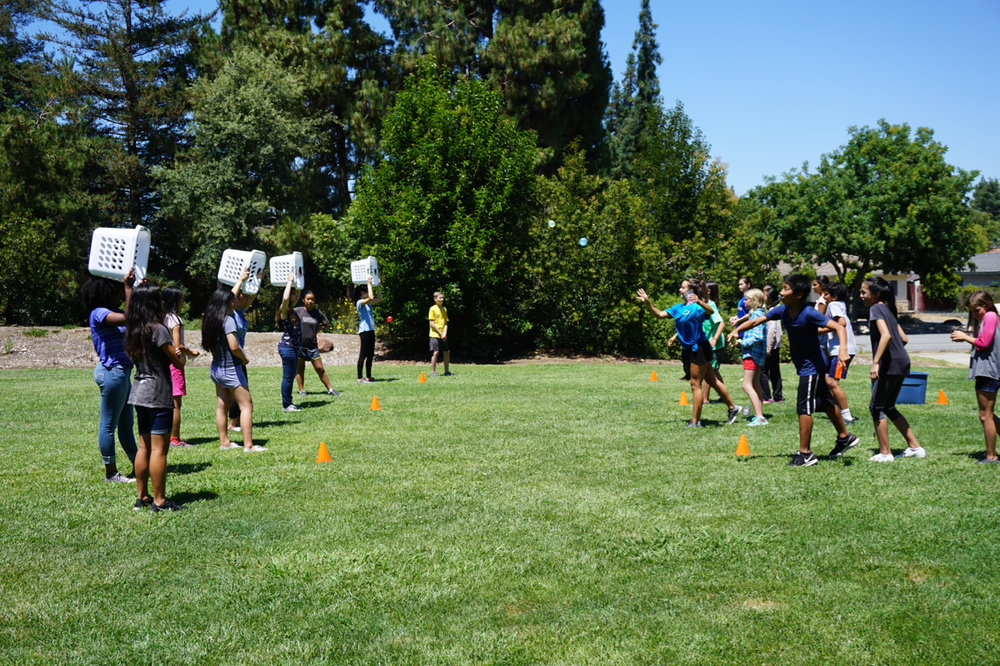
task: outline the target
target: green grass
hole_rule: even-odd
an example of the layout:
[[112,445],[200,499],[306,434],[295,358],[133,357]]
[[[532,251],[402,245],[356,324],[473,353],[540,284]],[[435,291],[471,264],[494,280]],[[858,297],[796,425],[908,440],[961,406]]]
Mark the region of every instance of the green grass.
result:
[[50,332],[46,329],[36,328],[32,328],[23,331],[22,334],[27,337],[35,337],[37,338],[44,337]]
[[[649,366],[623,365],[457,366],[457,376],[417,383],[413,366],[376,366],[379,384],[357,385],[348,368],[331,369],[340,399],[323,395],[313,374],[301,414],[283,414],[278,399],[279,369],[252,369],[257,442],[270,447],[264,455],[219,451],[212,418],[215,392],[204,368],[190,373],[182,434],[197,447],[171,451],[167,493],[188,509],[171,515],[133,512],[134,487],[103,483],[96,442],[97,391],[87,370],[8,371],[0,373],[0,654],[4,663],[621,663],[995,663],[1000,587],[993,575],[1000,557],[996,503],[1000,469],[973,462],[984,449],[971,383],[961,369],[931,369],[927,405],[902,405],[930,457],[884,464],[866,462],[875,447],[867,418],[854,427],[864,442],[839,460],[800,470],[786,467],[797,441],[793,400],[770,408],[771,426],[720,426],[694,432],[678,429],[691,412],[678,406],[680,367],[658,367],[660,382],[648,382]],[[855,413],[866,417],[866,370],[858,366],[845,382]],[[813,448],[824,455],[833,445],[832,427],[818,418]],[[749,438],[751,458],[733,456],[741,432]],[[314,463],[320,440],[326,443],[334,463]],[[725,409],[711,404],[702,419],[719,423]],[[794,397],[794,376],[785,366],[786,394]],[[737,368],[726,366],[723,374],[735,386]],[[940,388],[952,404],[932,405]],[[373,394],[383,410],[368,409]]]

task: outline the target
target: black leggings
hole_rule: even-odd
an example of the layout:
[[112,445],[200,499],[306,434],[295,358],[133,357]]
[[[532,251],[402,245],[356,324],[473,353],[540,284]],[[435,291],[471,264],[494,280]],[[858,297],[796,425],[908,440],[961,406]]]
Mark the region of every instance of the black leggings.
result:
[[869,409],[876,427],[882,418],[887,418],[891,421],[897,420],[901,415],[895,407],[895,403],[906,375],[888,375],[880,377],[872,386],[872,394]]
[[358,379],[362,379],[362,373],[363,367],[365,365],[366,377],[371,380],[371,369],[374,356],[375,344],[375,331],[366,331],[359,334],[360,340],[360,350],[357,362],[357,375]]

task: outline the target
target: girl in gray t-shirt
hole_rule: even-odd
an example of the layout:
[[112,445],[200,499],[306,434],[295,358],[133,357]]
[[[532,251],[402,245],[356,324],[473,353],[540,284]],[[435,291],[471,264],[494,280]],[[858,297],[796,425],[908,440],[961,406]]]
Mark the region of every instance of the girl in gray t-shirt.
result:
[[[177,510],[183,507],[165,497],[166,461],[173,418],[173,404],[170,366],[183,367],[185,360],[174,347],[171,334],[162,323],[164,315],[160,288],[154,284],[144,283],[134,288],[126,316],[125,349],[137,368],[128,401],[135,408],[139,435],[138,450],[134,462],[138,496],[134,506],[137,510],[148,506],[153,511]],[[152,480],[152,496],[147,486]]]
[[891,287],[883,278],[876,276],[864,281],[860,292],[861,298],[869,308],[869,324],[873,357],[870,376],[873,381],[871,401],[869,407],[874,422],[879,445],[879,453],[868,459],[875,462],[892,462],[894,458],[889,445],[887,418],[892,421],[907,442],[907,448],[896,457],[924,458],[926,454],[905,417],[896,409],[895,404],[903,382],[910,369],[910,361],[904,345],[908,342],[896,318],[894,298]]

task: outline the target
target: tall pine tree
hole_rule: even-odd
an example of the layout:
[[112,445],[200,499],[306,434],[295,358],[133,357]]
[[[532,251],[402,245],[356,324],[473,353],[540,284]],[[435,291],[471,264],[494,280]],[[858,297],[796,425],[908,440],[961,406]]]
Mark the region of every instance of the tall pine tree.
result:
[[576,137],[593,160],[598,156],[603,139],[602,116],[607,105],[611,74],[600,37],[605,15],[598,0],[460,0],[443,4],[434,0],[382,1],[375,4],[389,19],[397,44],[397,63],[411,71],[418,56],[432,53],[439,64],[453,72],[477,77],[492,84],[503,96],[507,114],[515,118],[521,129],[534,129],[545,152],[548,166],[558,164],[567,145]]
[[69,120],[91,125],[117,141],[123,152],[108,165],[120,201],[114,219],[101,221],[122,224],[149,224],[156,206],[156,198],[150,182],[149,170],[170,160],[179,148],[188,109],[186,89],[194,74],[192,47],[204,18],[198,16],[172,16],[166,12],[163,0],[41,0],[39,15],[61,29],[42,36],[49,44],[61,50],[66,62],[64,85],[74,99],[76,108],[66,112]]

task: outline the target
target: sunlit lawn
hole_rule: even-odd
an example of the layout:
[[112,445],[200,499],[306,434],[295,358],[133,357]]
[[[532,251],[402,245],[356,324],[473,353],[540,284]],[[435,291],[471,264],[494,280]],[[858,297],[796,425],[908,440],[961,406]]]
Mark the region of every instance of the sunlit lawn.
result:
[[[6,663],[307,663],[328,662],[675,663],[986,663],[998,661],[1000,526],[997,512],[1000,466],[975,464],[984,449],[972,388],[963,369],[931,369],[927,405],[901,405],[929,454],[928,459],[869,464],[874,447],[866,406],[867,373],[858,367],[846,383],[864,443],[839,459],[801,470],[785,466],[795,449],[794,376],[785,368],[787,402],[767,410],[773,423],[765,427],[723,426],[724,407],[707,406],[703,431],[680,430],[690,411],[678,405],[680,367],[656,366],[661,381],[649,382],[650,366],[634,365],[457,366],[457,376],[418,383],[414,366],[376,366],[377,384],[356,385],[348,368],[332,370],[341,398],[322,395],[314,375],[301,414],[280,412],[278,368],[252,370],[257,442],[271,449],[262,455],[219,451],[213,423],[214,391],[205,369],[190,373],[183,434],[195,447],[171,451],[167,494],[188,508],[174,515],[132,511],[135,487],[103,483],[96,439],[98,394],[88,370],[0,372],[0,660]],[[825,455],[833,445],[833,428],[822,418],[816,425],[815,451]],[[747,434],[752,456],[743,460],[733,455],[740,434]],[[334,462],[314,463],[321,440]],[[939,389],[945,389],[950,405],[933,405]],[[734,389],[738,369],[723,368]],[[375,394],[383,410],[368,409]]]

